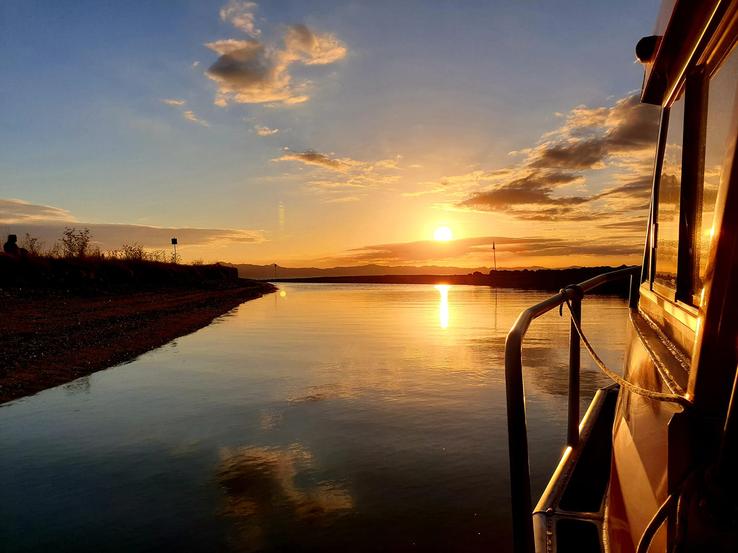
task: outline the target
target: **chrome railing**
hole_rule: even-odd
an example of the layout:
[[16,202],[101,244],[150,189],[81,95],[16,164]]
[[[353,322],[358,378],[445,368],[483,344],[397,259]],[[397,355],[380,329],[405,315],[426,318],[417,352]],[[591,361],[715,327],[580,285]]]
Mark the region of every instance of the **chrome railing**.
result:
[[[507,405],[511,498],[514,551],[518,553],[534,553],[534,541],[532,519],[532,505],[524,390],[522,370],[522,341],[533,320],[568,301],[571,306],[572,316],[578,323],[581,319],[581,302],[585,294],[604,284],[630,277],[631,306],[637,290],[635,285],[641,268],[630,267],[602,274],[576,285],[567,286],[557,294],[527,309],[520,314],[507,336],[505,348],[505,370]],[[570,331],[569,356],[569,376],[567,445],[575,446],[579,440],[580,337],[572,320]]]

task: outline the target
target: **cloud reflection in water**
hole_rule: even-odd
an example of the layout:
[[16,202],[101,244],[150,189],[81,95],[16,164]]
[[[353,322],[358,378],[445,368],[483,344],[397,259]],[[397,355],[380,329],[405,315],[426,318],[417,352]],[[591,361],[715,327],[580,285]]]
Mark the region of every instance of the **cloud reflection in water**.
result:
[[340,513],[352,509],[353,499],[347,490],[340,484],[330,481],[314,481],[314,456],[301,444],[293,444],[288,447],[256,447],[222,448],[220,452],[220,462],[216,474],[217,480],[225,494],[225,503],[221,514],[235,520],[242,541],[247,542],[257,548],[261,547],[275,520],[284,520],[317,524],[327,524]]

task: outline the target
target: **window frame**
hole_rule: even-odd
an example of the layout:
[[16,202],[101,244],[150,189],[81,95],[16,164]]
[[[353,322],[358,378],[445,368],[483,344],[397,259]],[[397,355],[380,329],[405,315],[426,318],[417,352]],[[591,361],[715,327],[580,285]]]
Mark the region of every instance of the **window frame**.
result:
[[[693,287],[698,280],[697,251],[702,208],[702,188],[704,169],[707,99],[709,80],[709,73],[700,67],[690,69],[662,111],[662,118],[658,149],[658,157],[652,217],[652,238],[649,244],[651,248],[649,275],[650,289],[663,299],[684,307],[691,311],[697,307],[697,294]],[[655,278],[657,267],[656,251],[659,246],[658,214],[661,182],[661,175],[671,113],[671,106],[684,94],[684,119],[682,123],[682,146],[681,167],[676,282],[675,289],[657,282]]]

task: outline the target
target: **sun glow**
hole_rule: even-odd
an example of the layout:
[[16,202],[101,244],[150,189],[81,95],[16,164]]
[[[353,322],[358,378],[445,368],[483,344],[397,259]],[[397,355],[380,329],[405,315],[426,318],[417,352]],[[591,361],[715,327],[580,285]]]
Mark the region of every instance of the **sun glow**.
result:
[[437,289],[440,295],[439,304],[439,325],[441,329],[446,329],[449,325],[449,315],[448,294],[450,287],[449,285],[435,285],[436,291]]
[[434,239],[437,241],[449,241],[453,239],[453,233],[449,227],[445,226],[439,226],[434,232]]

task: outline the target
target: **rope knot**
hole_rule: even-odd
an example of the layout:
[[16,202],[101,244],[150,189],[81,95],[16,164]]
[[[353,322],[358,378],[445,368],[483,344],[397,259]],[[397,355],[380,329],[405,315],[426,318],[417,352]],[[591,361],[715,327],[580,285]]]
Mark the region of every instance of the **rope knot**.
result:
[[582,300],[585,296],[583,289],[578,284],[567,285],[567,286],[561,290],[561,292],[572,296],[572,299]]

